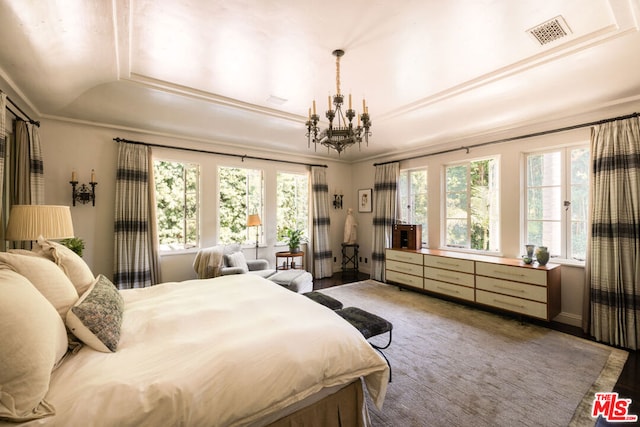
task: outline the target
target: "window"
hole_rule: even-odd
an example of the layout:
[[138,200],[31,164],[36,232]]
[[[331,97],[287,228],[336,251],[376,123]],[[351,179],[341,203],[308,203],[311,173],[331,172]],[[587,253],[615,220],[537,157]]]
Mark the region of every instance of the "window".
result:
[[427,223],[427,169],[420,169],[416,170],[401,170],[398,190],[399,216],[400,221],[407,224],[422,224],[422,247],[427,246],[427,238],[428,234]]
[[547,152],[526,154],[526,211],[524,243],[547,247],[552,257],[585,261],[586,255],[590,152],[587,146],[574,146]]
[[295,173],[277,172],[277,239],[280,243],[285,240],[285,231],[287,228],[303,230],[304,236],[309,237],[308,229],[309,217],[309,192],[308,175]]
[[445,167],[445,222],[444,239],[446,247],[464,248],[482,251],[499,251],[499,191],[498,158],[488,158]]
[[249,214],[259,214],[264,223],[263,206],[263,174],[261,170],[239,168],[233,167],[219,167],[218,173],[219,181],[219,243],[255,243],[255,236],[250,236],[250,231],[247,226],[247,218]]
[[186,249],[198,246],[199,228],[198,210],[199,202],[199,165],[195,164],[163,160],[154,160],[154,171],[155,191],[157,210],[157,222],[159,241],[159,249],[163,251]]

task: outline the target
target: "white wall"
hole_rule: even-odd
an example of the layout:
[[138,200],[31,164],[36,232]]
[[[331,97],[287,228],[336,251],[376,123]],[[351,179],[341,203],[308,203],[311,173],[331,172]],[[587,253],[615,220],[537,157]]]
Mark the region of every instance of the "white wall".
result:
[[[524,244],[521,240],[522,201],[522,162],[524,153],[573,144],[588,143],[590,138],[590,128],[576,130],[510,142],[490,145],[473,149],[467,154],[465,150],[403,161],[399,164],[401,169],[428,168],[428,228],[429,248],[441,248],[442,243],[441,226],[442,218],[443,166],[449,163],[496,155],[500,156],[501,214],[500,244],[501,256],[519,258],[524,252]],[[584,267],[562,265],[562,310],[556,320],[576,326],[581,326],[584,277]],[[373,161],[354,164],[352,174],[355,188],[373,187],[374,170]],[[371,214],[360,214],[359,235],[369,239],[360,253],[370,255],[372,228]],[[378,159],[377,163],[385,160]]]

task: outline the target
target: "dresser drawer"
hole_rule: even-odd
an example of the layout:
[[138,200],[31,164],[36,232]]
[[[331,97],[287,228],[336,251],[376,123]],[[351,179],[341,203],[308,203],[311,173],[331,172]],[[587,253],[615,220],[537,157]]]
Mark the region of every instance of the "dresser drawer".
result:
[[475,289],[463,286],[460,286],[431,279],[425,278],[424,281],[424,289],[432,292],[450,296],[470,301],[474,301],[474,290]]
[[482,304],[522,314],[547,320],[547,305],[542,303],[522,299],[493,293],[480,290],[476,290],[476,302]]
[[402,251],[392,250],[386,250],[386,260],[392,260],[409,263],[423,265],[423,255],[420,253]]
[[423,273],[423,269],[422,265],[413,264],[401,262],[393,260],[386,260],[386,270],[392,270],[398,272],[415,275],[418,276],[422,276]]
[[522,283],[480,276],[476,276],[476,288],[492,292],[504,294],[520,298],[523,298],[545,303],[547,302],[547,287],[537,286]]
[[424,277],[430,279],[452,283],[454,284],[472,287],[474,286],[474,276],[471,274],[464,273],[456,271],[439,269],[440,268],[424,267]]
[[416,276],[398,272],[387,270],[385,276],[386,281],[390,281],[396,283],[411,286],[416,288],[423,289],[423,278],[420,276]]
[[439,256],[425,255],[424,258],[424,265],[426,266],[438,268],[458,271],[473,274],[474,272],[474,261]]
[[547,270],[539,270],[527,267],[518,267],[480,262],[476,262],[476,274],[479,275],[498,278],[508,280],[534,284],[543,286],[547,286]]

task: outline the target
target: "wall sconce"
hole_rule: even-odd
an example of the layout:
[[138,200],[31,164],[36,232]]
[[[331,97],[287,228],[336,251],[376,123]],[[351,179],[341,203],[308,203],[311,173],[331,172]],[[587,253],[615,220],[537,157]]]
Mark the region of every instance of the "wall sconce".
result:
[[335,192],[334,197],[333,205],[334,209],[342,209],[343,207],[343,196],[342,194],[338,194],[338,191]]
[[78,187],[79,182],[78,181],[76,172],[72,171],[71,179],[70,183],[72,186],[72,198],[73,206],[76,206],[76,201],[85,204],[91,202],[94,207],[95,205],[95,188],[97,184],[95,177],[95,172],[93,168],[91,171],[91,180],[89,183],[90,187],[83,183]]

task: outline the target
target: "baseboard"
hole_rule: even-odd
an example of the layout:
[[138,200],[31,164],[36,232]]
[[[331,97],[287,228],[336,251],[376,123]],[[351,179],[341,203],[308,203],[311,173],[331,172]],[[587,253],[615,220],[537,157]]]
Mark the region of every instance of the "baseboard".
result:
[[562,312],[552,320],[565,324],[578,327],[582,327],[582,316],[572,313]]

